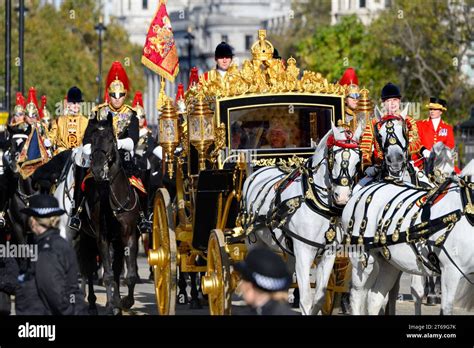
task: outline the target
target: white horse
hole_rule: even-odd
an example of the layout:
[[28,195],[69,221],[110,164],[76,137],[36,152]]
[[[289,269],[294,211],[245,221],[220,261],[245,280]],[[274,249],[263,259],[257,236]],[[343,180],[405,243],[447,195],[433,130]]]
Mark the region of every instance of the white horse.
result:
[[[337,220],[342,208],[350,198],[360,162],[358,143],[362,128],[358,128],[353,137],[342,128],[333,127],[320,142],[314,154],[305,166],[290,173],[285,172],[277,167],[261,168],[246,179],[243,190],[243,224],[248,234],[248,248],[252,247],[251,242],[253,238],[276,250],[291,249],[288,240],[292,241],[296,265],[296,276],[300,293],[300,307],[303,314],[317,314],[324,303],[325,293],[336,255],[331,252],[324,252],[327,245],[336,245],[342,240]],[[323,255],[316,269],[316,289],[314,299],[311,298],[310,269],[317,254]]]
[[[442,313],[451,315],[457,288],[459,297],[463,298],[463,304],[468,310],[474,306],[474,288],[469,285],[469,275],[474,273],[474,252],[470,246],[474,239],[474,229],[470,221],[470,212],[474,212],[474,208],[468,203],[472,193],[472,184],[454,178],[430,192],[406,184],[376,183],[365,187],[354,195],[345,207],[342,218],[343,228],[352,238],[353,242],[362,242],[366,248],[366,254],[351,254],[353,268],[352,277],[351,302],[353,314],[378,314],[388,292],[393,286],[401,271],[413,274],[428,276],[441,274],[442,292]],[[434,167],[442,176],[453,172],[454,166],[438,160]],[[435,146],[432,152],[438,155],[440,146]],[[465,171],[460,175],[472,175]],[[429,203],[422,203],[425,198]],[[382,261],[385,257],[389,262]]]

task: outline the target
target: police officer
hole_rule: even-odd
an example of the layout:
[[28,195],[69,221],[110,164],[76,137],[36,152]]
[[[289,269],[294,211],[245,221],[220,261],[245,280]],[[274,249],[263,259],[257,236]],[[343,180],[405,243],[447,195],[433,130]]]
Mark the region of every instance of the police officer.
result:
[[58,201],[52,196],[41,194],[31,197],[27,208],[21,211],[29,217],[28,222],[31,230],[35,235],[37,246],[37,260],[31,260],[29,269],[21,278],[22,282],[16,299],[17,314],[73,315],[87,314],[83,294],[78,286],[78,267],[75,253],[70,243],[61,237],[58,230],[59,218],[64,212],[59,206]]
[[256,247],[249,252],[244,261],[240,262],[235,265],[235,269],[240,273],[242,279],[239,285],[240,290],[244,299],[248,305],[252,307],[252,313],[258,315],[297,315],[297,313],[291,309],[288,303],[288,290],[292,282],[292,277],[283,259],[268,248]]

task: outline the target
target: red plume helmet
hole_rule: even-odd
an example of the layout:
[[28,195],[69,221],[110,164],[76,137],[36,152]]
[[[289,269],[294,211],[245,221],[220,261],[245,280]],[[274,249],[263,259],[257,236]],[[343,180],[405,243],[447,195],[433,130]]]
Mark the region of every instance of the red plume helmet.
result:
[[345,86],[346,86],[346,96],[358,99],[360,95],[359,94],[359,89],[358,87],[359,83],[357,75],[354,69],[352,68],[347,68],[339,82],[340,85]]
[[51,118],[51,114],[50,113],[46,107],[47,103],[47,98],[44,94],[41,98],[41,108],[39,111],[40,115],[40,119],[43,119],[48,120]]
[[179,113],[185,113],[186,111],[185,99],[184,92],[184,86],[181,82],[179,85],[178,83],[178,87],[177,91],[175,101]]
[[139,119],[144,119],[144,127],[148,126],[147,125],[146,116],[144,108],[142,93],[141,91],[136,91],[132,104],[132,106],[136,112]]
[[198,69],[197,67],[193,67],[190,72],[190,74],[188,86],[188,90],[195,85],[199,83],[199,78]]
[[[124,93],[126,94],[129,90],[130,85],[128,77],[126,72],[122,65],[119,61],[115,61],[112,65],[107,76],[106,85],[106,94],[111,93]],[[104,99],[107,100],[107,96],[104,96]]]
[[30,117],[34,117],[34,118],[38,117],[39,113],[38,102],[37,103],[36,91],[34,87],[30,87],[26,108],[26,112]]
[[339,84],[344,86],[349,85],[359,85],[358,78],[354,69],[352,68],[347,68],[344,73],[341,79],[340,78]]
[[24,114],[26,107],[26,101],[22,93],[21,92],[17,92],[16,95],[16,104],[14,109],[14,113],[18,113],[23,112]]

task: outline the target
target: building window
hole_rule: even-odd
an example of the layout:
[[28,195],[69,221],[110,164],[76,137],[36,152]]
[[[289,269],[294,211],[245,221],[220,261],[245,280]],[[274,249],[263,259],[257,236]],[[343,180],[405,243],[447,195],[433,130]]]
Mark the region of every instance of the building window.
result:
[[221,41],[226,42],[227,44],[228,40],[228,35],[221,35]]
[[148,9],[148,0],[143,0],[142,2],[142,6],[144,10]]
[[253,40],[253,35],[245,35],[245,50],[250,50]]
[[359,7],[361,8],[365,8],[366,6],[366,0],[359,0]]

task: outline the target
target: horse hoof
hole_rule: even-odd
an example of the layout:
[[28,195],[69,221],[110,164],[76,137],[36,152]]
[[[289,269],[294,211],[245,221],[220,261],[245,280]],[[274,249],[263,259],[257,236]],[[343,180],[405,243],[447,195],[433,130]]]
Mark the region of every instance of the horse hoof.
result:
[[437,304],[436,297],[434,296],[428,296],[427,298],[426,305],[429,306],[435,306]]
[[202,307],[201,303],[199,299],[192,299],[190,302],[190,309],[202,309]]
[[115,316],[122,315],[122,310],[120,308],[116,307],[113,309],[113,315]]
[[123,309],[127,309],[127,310],[131,308],[134,304],[134,299],[133,299],[128,296],[124,296],[121,301],[121,305]]

